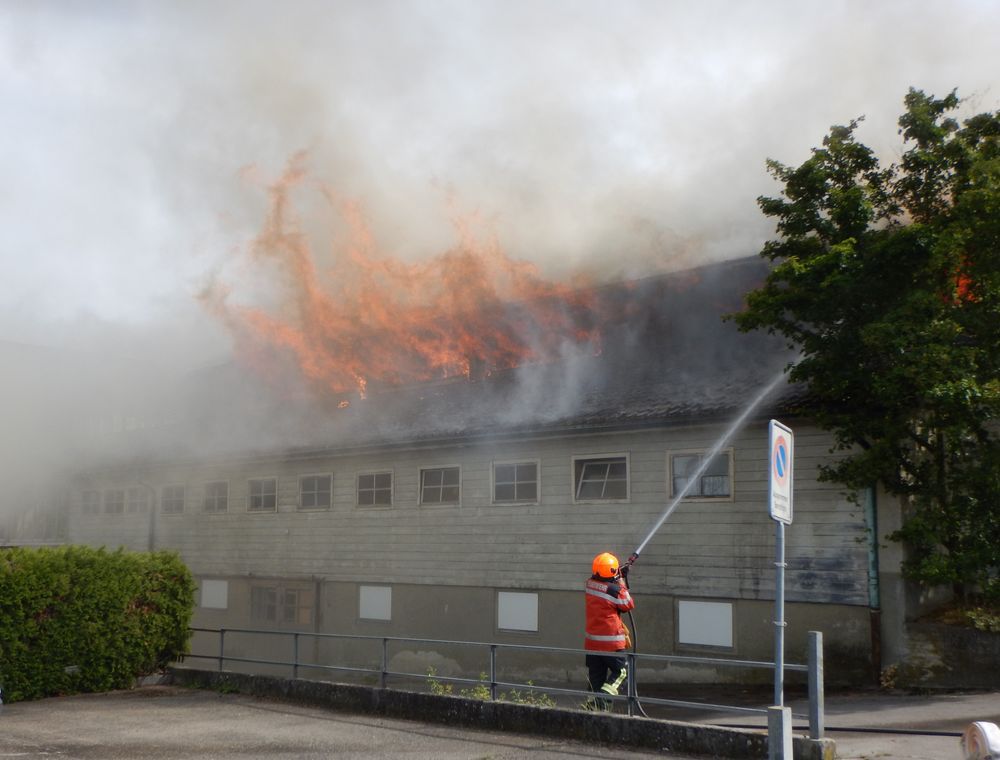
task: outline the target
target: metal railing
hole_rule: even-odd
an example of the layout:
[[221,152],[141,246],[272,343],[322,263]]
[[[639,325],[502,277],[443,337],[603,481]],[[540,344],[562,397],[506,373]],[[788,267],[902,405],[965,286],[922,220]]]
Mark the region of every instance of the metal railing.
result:
[[[222,673],[226,662],[291,668],[292,679],[299,679],[301,669],[375,675],[380,688],[388,688],[390,678],[443,682],[487,687],[492,701],[498,700],[500,689],[507,688],[556,695],[592,697],[591,691],[537,685],[532,682],[507,682],[498,680],[498,654],[503,651],[587,655],[587,650],[555,647],[403,637],[340,634],[235,628],[210,628],[192,627],[192,632],[218,634],[217,654],[188,653],[184,658],[214,660]],[[673,707],[767,715],[767,709],[651,697],[637,695],[637,676],[638,662],[775,670],[775,662],[678,655],[662,655],[625,652],[627,663],[627,694],[614,696],[601,694],[601,698],[625,703],[628,716],[643,714],[640,703]],[[485,648],[488,652],[489,669],[485,679],[391,670],[389,652],[391,643],[421,644],[442,647]],[[327,640],[380,642],[381,646],[380,664],[377,668],[305,662],[300,657],[300,643],[303,638],[319,641]],[[807,673],[808,687],[808,715],[794,715],[798,718],[808,717],[810,738],[821,739],[825,731],[822,632],[809,631],[808,664],[784,663],[784,671]],[[226,634],[239,634],[292,637],[292,660],[276,660],[226,655]]]

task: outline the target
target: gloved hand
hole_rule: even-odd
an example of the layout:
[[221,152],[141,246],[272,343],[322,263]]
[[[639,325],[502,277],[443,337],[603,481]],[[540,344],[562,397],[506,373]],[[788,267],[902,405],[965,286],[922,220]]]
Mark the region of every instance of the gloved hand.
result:
[[619,573],[622,578],[627,581],[628,575],[630,570],[630,566],[625,565],[620,567]]

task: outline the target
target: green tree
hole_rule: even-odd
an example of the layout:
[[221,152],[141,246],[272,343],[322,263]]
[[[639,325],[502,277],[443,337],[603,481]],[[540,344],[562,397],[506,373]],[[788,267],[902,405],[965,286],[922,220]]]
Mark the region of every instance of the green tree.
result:
[[904,572],[925,584],[951,583],[961,596],[977,586],[995,598],[1000,596],[1000,347],[1000,113],[981,113],[960,123],[951,115],[961,104],[955,92],[939,99],[911,88],[899,124],[905,149],[899,162],[884,167],[871,149],[856,140],[857,121],[834,127],[798,168],[768,160],[769,172],[784,185],[782,196],[758,198],[762,212],[775,219],[778,237],[766,243],[760,255],[773,263],[766,284],[749,294],[745,311],[733,317],[742,330],[763,329],[781,334],[802,353],[800,361],[790,368],[790,379],[809,385],[806,410],[835,435],[836,449],[844,455],[820,473],[823,478],[858,490],[881,480],[889,492],[907,497],[908,512],[902,529],[891,536],[910,547]]

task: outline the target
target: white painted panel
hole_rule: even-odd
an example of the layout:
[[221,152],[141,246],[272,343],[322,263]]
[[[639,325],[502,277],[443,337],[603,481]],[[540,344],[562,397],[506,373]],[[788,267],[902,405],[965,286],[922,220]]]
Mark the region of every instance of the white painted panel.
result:
[[502,630],[530,631],[534,632],[538,630],[538,597],[537,593],[513,592],[498,592],[498,628]]
[[391,604],[392,588],[387,586],[371,586],[361,585],[360,589],[359,608],[359,616],[361,619],[391,621]]
[[733,647],[733,615],[731,603],[688,601],[678,601],[678,643],[687,644],[728,647]]
[[206,579],[201,581],[201,606],[202,608],[223,609],[228,609],[228,581],[224,580],[212,580]]

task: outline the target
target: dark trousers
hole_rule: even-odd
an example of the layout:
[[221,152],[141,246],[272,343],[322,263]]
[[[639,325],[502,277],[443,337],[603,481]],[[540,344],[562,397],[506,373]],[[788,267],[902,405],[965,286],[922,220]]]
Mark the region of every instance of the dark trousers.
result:
[[[624,693],[624,677],[626,669],[626,658],[622,652],[603,654],[587,654],[585,660],[588,670],[588,676],[591,691],[598,693],[609,693],[605,691],[600,688],[606,684],[614,685],[618,681],[618,688],[612,693]],[[610,703],[610,700],[602,700],[602,703]]]

